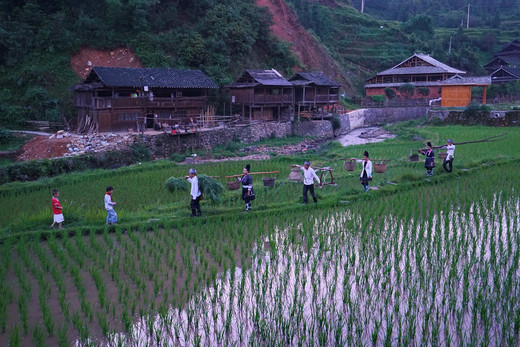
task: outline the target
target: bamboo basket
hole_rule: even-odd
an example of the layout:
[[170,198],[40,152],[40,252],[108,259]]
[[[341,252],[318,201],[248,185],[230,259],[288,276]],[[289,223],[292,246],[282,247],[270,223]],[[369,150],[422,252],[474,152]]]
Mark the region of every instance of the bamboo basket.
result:
[[439,154],[438,152],[438,157],[441,159],[446,159],[447,157],[447,153],[445,152],[440,152]]
[[413,154],[409,156],[410,161],[414,162],[419,161],[419,155],[417,154]]
[[356,165],[356,161],[352,161],[354,160],[350,161],[345,161],[344,164],[346,170],[349,171],[354,171]]
[[387,164],[381,163],[374,163],[374,171],[377,173],[382,173],[386,172]]
[[292,168],[290,173],[288,179],[289,180],[293,182],[301,182],[303,179],[303,177],[301,173],[299,168]]
[[264,186],[269,187],[275,186],[274,185],[274,183],[276,179],[275,177],[264,177],[266,178],[262,178]]
[[228,190],[235,190],[239,189],[239,182],[237,181],[230,181],[226,182],[226,183]]

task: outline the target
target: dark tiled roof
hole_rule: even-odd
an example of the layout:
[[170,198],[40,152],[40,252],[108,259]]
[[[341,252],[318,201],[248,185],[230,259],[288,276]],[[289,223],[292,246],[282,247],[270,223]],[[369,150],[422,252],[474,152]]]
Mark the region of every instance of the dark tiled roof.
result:
[[478,85],[482,86],[483,85],[491,85],[491,77],[489,76],[464,77],[457,75],[454,76],[440,83],[440,85]]
[[90,83],[98,80],[108,87],[141,87],[146,86],[160,88],[219,88],[216,84],[200,70],[189,70],[162,68],[132,68],[106,67],[94,66],[86,79],[84,83]]
[[505,53],[506,54],[516,52],[520,50],[520,39],[516,39],[511,42],[507,44],[502,48],[500,52],[496,54],[496,56],[500,56]]
[[268,86],[292,86],[292,84],[285,79],[279,72],[274,69],[269,70],[246,70],[246,73],[250,75],[257,83]]
[[520,68],[516,68],[506,67],[503,66],[498,69],[491,74],[491,77],[494,77],[495,74],[500,71],[504,71],[508,74],[509,74],[513,77],[520,79]]
[[[459,70],[451,67],[433,58],[428,55],[424,54],[415,53],[414,55],[406,59],[392,68],[383,71],[377,74],[378,76],[383,75],[402,75],[423,74],[446,73],[464,74],[466,71]],[[405,67],[399,67],[412,58],[416,57],[424,61],[430,65],[425,66]]]
[[305,72],[299,72],[289,79],[290,82],[295,85],[310,84],[314,84],[317,86],[321,86],[340,87],[340,84],[339,84],[326,76],[320,71],[309,71]]
[[499,63],[500,60],[504,62],[506,64],[499,64],[502,65],[519,65],[520,67],[520,56],[516,56],[512,55],[514,56],[497,56],[491,60],[491,61],[484,65],[484,67],[488,66],[492,66]]

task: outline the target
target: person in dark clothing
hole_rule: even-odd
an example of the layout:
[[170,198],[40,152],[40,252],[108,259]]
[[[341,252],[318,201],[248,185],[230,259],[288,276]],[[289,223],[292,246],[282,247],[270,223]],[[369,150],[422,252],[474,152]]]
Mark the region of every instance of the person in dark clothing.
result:
[[237,177],[237,180],[242,183],[242,198],[245,202],[245,212],[247,212],[251,210],[251,201],[255,199],[255,197],[252,182],[253,184],[253,181],[251,175],[249,174],[250,170],[250,166],[248,163],[245,168],[244,166],[243,172],[243,176],[241,177]]
[[434,151],[433,151],[431,142],[427,142],[427,146],[426,150],[419,150],[419,153],[426,156],[425,161],[426,176],[433,176],[433,170],[435,166],[434,160],[435,158]]

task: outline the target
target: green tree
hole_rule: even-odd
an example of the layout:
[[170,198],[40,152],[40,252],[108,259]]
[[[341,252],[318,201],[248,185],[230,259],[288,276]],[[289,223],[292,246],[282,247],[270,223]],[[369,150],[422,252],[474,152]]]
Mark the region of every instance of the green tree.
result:
[[415,86],[413,84],[407,83],[405,83],[398,87],[398,92],[406,98],[412,97],[414,94],[415,90]]
[[389,100],[393,99],[396,95],[396,92],[394,88],[386,87],[384,90],[384,92],[386,96]]
[[424,97],[429,95],[430,93],[430,89],[426,87],[420,87],[418,88],[417,89],[417,94],[418,94]]

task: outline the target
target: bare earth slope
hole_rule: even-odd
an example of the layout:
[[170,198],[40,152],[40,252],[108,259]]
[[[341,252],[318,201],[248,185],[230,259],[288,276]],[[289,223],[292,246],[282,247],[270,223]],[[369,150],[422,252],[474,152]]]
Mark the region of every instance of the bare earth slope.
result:
[[309,34],[301,24],[297,16],[285,2],[284,0],[257,0],[256,5],[262,7],[267,7],[272,14],[274,23],[271,27],[272,33],[284,41],[292,44],[291,48],[294,54],[296,54],[307,69],[323,71],[326,75],[333,78],[338,82],[342,84],[347,91],[351,90],[351,86],[337,64],[324,48]]

